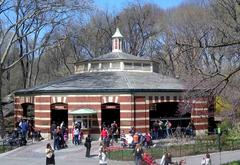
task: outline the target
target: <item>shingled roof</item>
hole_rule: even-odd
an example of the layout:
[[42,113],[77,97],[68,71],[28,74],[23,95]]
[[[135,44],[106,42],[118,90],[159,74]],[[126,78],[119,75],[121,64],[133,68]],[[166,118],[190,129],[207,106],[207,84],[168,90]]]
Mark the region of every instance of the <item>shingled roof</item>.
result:
[[72,75],[57,81],[50,82],[46,84],[27,89],[19,90],[14,93],[19,95],[24,94],[28,94],[51,93],[87,93],[108,92],[155,92],[166,91],[170,92],[173,91],[178,92],[186,90],[186,88],[180,80],[173,78],[168,77],[152,72],[153,73],[145,72],[122,72],[117,71],[115,72],[89,72],[78,74]]

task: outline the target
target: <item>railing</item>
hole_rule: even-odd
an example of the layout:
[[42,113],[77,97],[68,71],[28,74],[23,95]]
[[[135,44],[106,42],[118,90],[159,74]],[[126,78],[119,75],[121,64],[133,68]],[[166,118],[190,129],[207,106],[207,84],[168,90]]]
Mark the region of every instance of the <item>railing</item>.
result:
[[[203,154],[208,153],[219,152],[219,148],[217,140],[213,139],[211,140],[207,139],[209,140],[200,139],[202,140],[197,140],[192,144],[184,144],[164,145],[165,144],[159,145],[157,143],[156,147],[148,148],[150,149],[144,149],[144,151],[150,153],[153,157],[155,159],[160,159],[164,153],[169,152],[171,153],[173,157],[179,157],[191,155]],[[121,160],[125,161],[129,160],[133,160],[133,149],[127,149],[117,151],[113,151],[108,153],[109,159],[117,160]],[[240,139],[236,140],[225,140],[221,142],[221,147],[222,151],[224,151],[235,150],[240,149]]]

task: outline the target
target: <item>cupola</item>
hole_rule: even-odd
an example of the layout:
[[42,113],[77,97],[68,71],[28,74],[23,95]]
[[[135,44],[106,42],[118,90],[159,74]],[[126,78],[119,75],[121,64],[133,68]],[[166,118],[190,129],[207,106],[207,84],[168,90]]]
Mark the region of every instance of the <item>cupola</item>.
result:
[[117,28],[116,31],[112,37],[112,52],[122,52],[123,37],[119,30],[119,28]]

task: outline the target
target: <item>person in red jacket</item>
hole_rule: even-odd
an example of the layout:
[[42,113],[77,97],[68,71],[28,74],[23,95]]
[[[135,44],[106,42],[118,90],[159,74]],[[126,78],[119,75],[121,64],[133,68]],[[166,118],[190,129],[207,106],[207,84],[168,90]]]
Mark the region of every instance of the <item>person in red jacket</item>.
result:
[[107,130],[105,129],[107,128],[103,128],[101,132],[101,138],[105,146],[107,138],[108,134]]

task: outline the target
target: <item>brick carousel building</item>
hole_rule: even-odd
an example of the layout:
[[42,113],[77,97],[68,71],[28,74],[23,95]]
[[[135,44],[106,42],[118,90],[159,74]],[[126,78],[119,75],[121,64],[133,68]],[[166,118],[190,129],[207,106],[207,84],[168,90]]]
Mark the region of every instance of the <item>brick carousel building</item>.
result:
[[[80,121],[83,132],[99,136],[103,122],[108,126],[114,121],[116,121],[120,129],[128,132],[133,125],[137,131],[146,132],[151,128],[152,123],[156,120],[170,120],[175,128],[178,124],[185,128],[191,119],[194,123],[197,133],[208,131],[208,126],[211,119],[209,105],[207,99],[201,98],[197,98],[189,100],[183,100],[182,96],[187,89],[180,80],[164,76],[159,73],[159,64],[148,58],[138,57],[122,52],[123,37],[118,29],[112,37],[112,52],[103,55],[93,59],[81,61],[75,64],[75,74],[60,80],[27,89],[19,90],[15,92],[15,122],[24,117],[33,118],[35,128],[41,130],[43,136],[50,137],[50,128],[53,121],[60,124],[63,120],[71,131],[74,121]],[[179,105],[184,102],[188,102],[191,106],[190,112],[184,115],[179,116]]]

